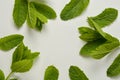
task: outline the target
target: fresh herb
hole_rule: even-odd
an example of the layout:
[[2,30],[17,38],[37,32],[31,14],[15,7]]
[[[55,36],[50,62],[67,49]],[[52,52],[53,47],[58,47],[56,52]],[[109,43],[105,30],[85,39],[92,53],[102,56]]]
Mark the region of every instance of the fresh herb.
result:
[[70,66],[69,72],[70,80],[89,80],[82,70],[80,69],[76,66]]
[[44,79],[45,80],[58,80],[59,73],[57,69],[58,68],[56,68],[53,66],[48,66],[48,67],[45,72]]
[[23,40],[24,37],[23,36],[18,34],[13,34],[15,35],[11,35],[1,38],[0,39],[0,50],[8,51],[9,50],[15,47],[20,44]]
[[[101,28],[109,25],[116,20],[116,19],[118,15],[118,11],[116,9],[112,8],[106,8],[103,12],[98,15],[94,17],[90,17],[91,19],[99,25],[100,28],[101,26]],[[90,22],[88,18],[89,25],[90,24],[92,26],[91,22]]]
[[0,70],[0,80],[5,80],[5,78],[4,74],[2,70]]
[[13,17],[15,24],[19,27],[21,27],[24,23],[26,19],[27,21],[27,22],[30,28],[36,29],[41,31],[42,29],[42,24],[43,24],[47,23],[48,19],[54,19],[56,18],[56,14],[54,10],[48,6],[44,4],[32,1],[32,2],[28,0],[15,0],[15,3],[13,13]]
[[120,53],[115,59],[108,69],[107,72],[107,76],[111,77],[116,76],[120,74]]
[[[95,28],[93,29],[85,27],[81,27],[78,29],[80,34],[81,34],[80,38],[85,41],[87,41],[87,43],[81,48],[80,53],[81,55],[90,56],[96,59],[99,59],[103,57],[119,46],[119,40],[116,38],[111,36],[110,34],[103,32],[103,30],[102,30],[100,25],[102,25],[102,23],[102,19],[104,19],[104,16],[101,16],[101,23],[96,23],[96,19],[95,21],[94,18],[90,17],[88,17],[89,24],[93,26],[91,27]],[[104,10],[104,15],[107,15],[108,14],[110,17],[107,17],[112,21],[109,21],[109,23],[110,25],[115,19],[116,18],[111,18],[110,13],[109,13],[105,11]],[[113,14],[116,13],[116,10],[114,9],[112,9]],[[109,11],[110,10],[111,12],[111,8],[107,8],[109,9],[105,9]],[[106,19],[105,17],[105,20],[103,22],[105,21],[108,22],[107,20],[109,20],[109,19]],[[108,25],[107,23],[106,25],[104,24],[103,24],[104,26],[102,26],[103,27],[105,26]],[[103,14],[102,12],[101,14]]]
[[67,4],[62,11],[60,15],[61,19],[64,20],[68,20],[76,17],[80,15],[87,7],[89,3],[89,0],[71,0],[70,3]]
[[[12,58],[11,70],[10,74],[6,77],[6,79],[5,78],[4,74],[0,69],[0,80],[16,80],[18,79],[12,78],[14,79],[10,79],[12,74],[17,73],[21,73],[26,72],[30,70],[32,68],[34,59],[39,56],[40,53],[38,52],[31,52],[31,50],[26,47],[21,40],[22,40],[23,40],[23,36],[21,35],[9,35],[9,36],[2,38],[1,39],[1,44],[3,40],[4,44],[5,44],[5,49],[6,47],[8,49],[9,47],[9,50],[13,48],[13,44],[15,48],[17,45],[17,47],[14,52]],[[4,46],[2,46],[3,47],[4,49]],[[6,45],[5,43],[6,41]],[[22,39],[21,38],[22,36]],[[16,43],[18,44],[15,44]]]

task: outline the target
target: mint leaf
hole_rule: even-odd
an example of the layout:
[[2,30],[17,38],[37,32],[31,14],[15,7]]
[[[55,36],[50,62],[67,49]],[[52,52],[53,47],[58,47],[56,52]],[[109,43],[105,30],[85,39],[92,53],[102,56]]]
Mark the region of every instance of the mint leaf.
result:
[[33,4],[34,4],[35,7],[37,11],[49,19],[53,19],[56,18],[56,14],[54,10],[50,7],[44,4],[35,2],[30,2]]
[[87,27],[82,27],[78,28],[79,32],[81,35],[80,34],[80,39],[81,39],[88,42],[91,41],[92,41],[102,38],[102,36],[96,31]]
[[107,76],[111,77],[116,76],[120,74],[120,53],[115,59],[108,69],[107,70]]
[[[95,49],[101,45],[101,44],[105,43],[106,40],[104,39],[100,39],[86,43],[82,48],[81,47],[80,54],[86,56],[91,56],[91,52],[95,50],[97,50]],[[97,54],[97,53],[96,52],[96,54]]]
[[18,34],[13,34],[15,35],[11,35],[1,38],[0,39],[0,50],[8,51],[9,50],[15,47],[22,42],[24,37],[23,36]]
[[42,23],[46,23],[47,22],[47,18],[36,10],[34,4],[31,2],[30,1],[28,8],[28,13],[29,11],[28,15],[27,22],[30,27],[35,28],[37,23],[37,19],[39,19]]
[[25,60],[18,61],[12,64],[11,68],[12,72],[20,72],[20,73],[29,71],[31,68],[33,64],[33,60],[29,60],[25,59]]
[[89,3],[89,0],[71,0],[64,8],[61,13],[60,16],[62,20],[68,20],[76,17],[80,15],[87,7]]
[[[118,15],[118,11],[116,9],[112,8],[106,8],[103,12],[98,15],[94,17],[90,17],[92,20],[98,24],[100,28],[110,25],[113,21],[114,22]],[[88,20],[89,23],[92,27],[90,20],[89,22],[89,18]]]
[[0,70],[0,80],[5,80],[5,78],[4,74],[2,70]]
[[25,21],[27,16],[28,10],[28,4],[27,0],[15,0],[14,8],[13,13],[13,17],[15,24],[19,27],[21,27]]
[[103,57],[113,50],[119,46],[119,41],[118,40],[111,42],[107,41],[99,46],[94,50],[90,53],[93,58],[98,59],[102,58]]
[[42,30],[43,24],[38,18],[37,20],[36,27],[35,28],[40,31]]
[[25,47],[23,43],[21,43],[15,50],[13,54],[12,60],[12,64],[18,61],[22,60],[24,54],[25,56],[27,53],[27,51],[25,55]]
[[48,66],[48,67],[45,72],[44,79],[45,80],[58,80],[59,73],[57,69],[53,66]]
[[28,59],[34,59],[39,56],[40,53],[38,52],[35,52],[31,53],[28,57]]
[[76,66],[70,66],[69,72],[70,80],[89,80],[82,70],[80,69]]

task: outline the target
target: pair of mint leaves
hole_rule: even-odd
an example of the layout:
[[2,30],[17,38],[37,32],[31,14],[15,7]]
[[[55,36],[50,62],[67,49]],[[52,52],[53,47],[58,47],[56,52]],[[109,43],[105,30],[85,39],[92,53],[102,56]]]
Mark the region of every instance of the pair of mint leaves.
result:
[[[69,70],[69,74],[70,80],[88,80],[87,76],[84,74],[84,73],[79,67],[75,66],[71,65],[73,66],[70,66]],[[58,80],[59,76],[59,71],[57,70],[58,69],[53,66],[48,66],[48,67],[45,72],[44,80]]]
[[[25,0],[15,0],[14,8],[13,13],[13,17],[15,24],[19,27],[21,27],[25,22],[27,19],[27,23],[30,28],[36,29],[40,31],[42,30],[42,25],[48,22],[48,19],[55,19],[57,16],[55,11],[50,7],[42,3],[37,2],[33,1]],[[69,4],[66,5],[63,9],[60,14],[61,19],[64,20],[68,20],[78,16],[86,9],[89,3],[89,0],[71,0]]]
[[[90,26],[90,28],[88,27],[81,27],[78,29],[80,34],[82,35],[80,35],[80,39],[81,39],[87,42],[81,49],[80,52],[80,54],[84,56],[88,56],[96,59],[100,59],[102,58],[112,51],[116,48],[119,47],[120,43],[118,39],[107,33],[102,30],[103,27],[104,29],[104,27],[109,25],[115,21],[118,15],[118,11],[116,9],[112,8],[108,8],[106,9],[101,13],[98,15],[94,17],[88,17],[88,19],[87,19]],[[120,74],[120,63],[119,65],[120,59],[120,55],[118,55],[118,56],[111,65],[108,69],[107,71],[107,75],[111,77],[114,76],[116,76]]]
[[28,47],[24,45],[23,41],[24,37],[23,36],[18,34],[13,34],[15,35],[11,35],[1,38],[0,39],[0,50],[5,51],[7,51],[12,49],[16,47],[17,47],[14,52],[12,56],[12,61],[11,65],[10,69],[11,67],[11,71],[10,73],[6,78],[6,79],[5,78],[5,76],[2,70],[0,70],[0,80],[12,80],[16,80],[18,79],[14,78],[11,79],[11,75],[15,73],[21,73],[29,71],[32,67],[33,65],[34,59],[39,56],[40,53],[38,52],[31,52],[30,48],[29,50]]

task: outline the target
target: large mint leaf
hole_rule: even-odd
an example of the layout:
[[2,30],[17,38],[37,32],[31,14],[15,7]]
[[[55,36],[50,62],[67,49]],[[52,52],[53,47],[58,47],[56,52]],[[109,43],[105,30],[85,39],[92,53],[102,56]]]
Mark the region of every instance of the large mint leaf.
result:
[[107,70],[107,76],[111,77],[116,76],[120,74],[120,53],[115,59],[108,69]]
[[71,66],[69,70],[69,72],[70,80],[89,80],[82,70],[80,69],[76,66]]
[[56,14],[54,10],[50,7],[44,4],[35,2],[32,2],[34,5],[37,11],[48,18],[48,19],[52,19],[56,18]]
[[0,80],[5,80],[5,78],[4,74],[2,70],[0,70]]
[[67,4],[62,11],[60,15],[61,19],[64,20],[68,20],[78,16],[86,9],[89,3],[89,0],[71,0],[70,3]]
[[112,42],[107,41],[96,48],[95,50],[91,51],[91,53],[90,53],[93,58],[99,59],[105,56],[106,55],[119,46],[119,41],[117,40]]
[[[99,39],[101,40],[97,39],[99,40],[89,42],[87,43],[81,48],[80,53],[81,55],[86,56],[91,56],[91,52],[95,50],[96,50],[96,48],[103,44],[106,40],[104,39]],[[96,54],[97,54],[97,53],[96,52]]]
[[[112,8],[106,8],[103,12],[98,15],[94,17],[90,17],[92,20],[98,24],[100,28],[110,25],[113,21],[114,22],[118,15],[118,11],[116,9]],[[91,20],[90,22],[88,18],[89,25],[90,24],[92,27]]]
[[26,0],[15,0],[15,3],[13,13],[13,17],[15,24],[19,27],[21,27],[25,21],[27,17],[28,9],[28,1]]
[[44,79],[45,80],[58,80],[59,73],[57,69],[53,66],[48,66],[48,67],[45,72]]
[[90,28],[86,27],[81,27],[77,29],[80,31],[78,32],[82,35],[80,35],[80,39],[81,39],[88,42],[90,41],[94,41],[103,37],[96,31]]
[[13,34],[15,35],[11,35],[1,38],[0,39],[0,50],[2,50],[6,51],[11,49],[15,47],[22,42],[24,37],[23,36],[18,34]]
[[29,60],[25,59],[25,60],[18,61],[12,64],[11,68],[12,72],[26,72],[30,70],[33,64],[33,60]]

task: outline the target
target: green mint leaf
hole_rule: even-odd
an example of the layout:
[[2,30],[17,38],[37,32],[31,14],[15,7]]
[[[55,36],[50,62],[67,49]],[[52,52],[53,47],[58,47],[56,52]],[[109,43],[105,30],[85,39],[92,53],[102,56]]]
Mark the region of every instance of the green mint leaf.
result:
[[29,1],[28,7],[28,11],[27,22],[30,27],[33,28],[36,26],[36,20],[37,22],[36,14],[34,13],[36,13],[34,5],[30,4],[30,3]]
[[22,42],[24,37],[23,36],[18,34],[13,34],[15,35],[11,35],[1,38],[0,39],[0,50],[8,51],[9,50],[15,47]]
[[13,17],[15,24],[19,27],[21,27],[25,21],[27,16],[28,10],[28,1],[26,0],[15,0],[15,3],[13,13]]
[[5,78],[4,74],[2,70],[0,70],[0,80],[5,80]]
[[120,74],[120,53],[115,59],[108,69],[107,70],[107,76],[111,77],[116,76]]
[[[81,49],[80,52],[81,55],[86,56],[91,56],[91,52],[95,50],[97,50],[95,49],[106,41],[105,39],[99,39],[97,40],[86,43]],[[97,54],[97,53],[96,52],[96,54]]]
[[37,11],[49,19],[53,19],[56,18],[56,14],[54,10],[48,6],[44,4],[35,2],[32,2],[32,5],[33,3]]
[[26,60],[28,59],[24,60],[18,61],[12,64],[11,68],[12,72],[20,72],[20,73],[29,71],[31,68],[33,64],[33,60]]
[[88,42],[91,41],[92,41],[102,38],[102,36],[96,31],[87,27],[82,27],[78,28],[79,32],[81,35],[80,34],[80,39],[81,39]]
[[76,66],[70,66],[69,72],[70,80],[89,80],[82,70],[80,69]]
[[48,66],[48,67],[45,72],[44,79],[45,80],[58,80],[59,73],[57,69],[53,66]]
[[102,30],[98,24],[91,19],[93,18],[88,17],[89,21],[93,26],[94,29],[102,36],[104,37],[102,38],[109,39],[106,37],[106,33],[102,31]]
[[[112,8],[106,8],[103,12],[98,15],[94,17],[90,17],[92,20],[98,24],[100,28],[110,25],[113,21],[114,22],[118,15],[118,11],[116,9]],[[91,20],[90,22],[88,18],[89,25],[90,24],[92,27]]]
[[40,31],[42,30],[43,24],[38,18],[37,20],[36,27],[35,28]]
[[26,54],[24,53],[25,47],[23,43],[21,43],[15,50],[13,54],[12,60],[12,64],[18,61],[22,60],[24,54],[25,56],[27,53],[26,51]]
[[115,41],[111,42],[107,41],[106,42],[97,47],[96,50],[94,50],[90,53],[93,58],[98,59],[102,58],[103,57],[113,50],[119,46],[119,41]]
[[37,19],[39,19],[42,23],[46,23],[47,22],[47,18],[36,10],[34,4],[31,2],[30,1],[28,8],[28,15],[27,22],[30,27],[35,28],[37,23]]
[[38,52],[35,52],[31,53],[28,57],[28,59],[34,59],[39,56],[40,53]]
[[60,15],[61,19],[64,20],[68,20],[76,17],[80,15],[87,7],[89,3],[89,0],[71,0],[70,3],[67,4],[62,11]]

